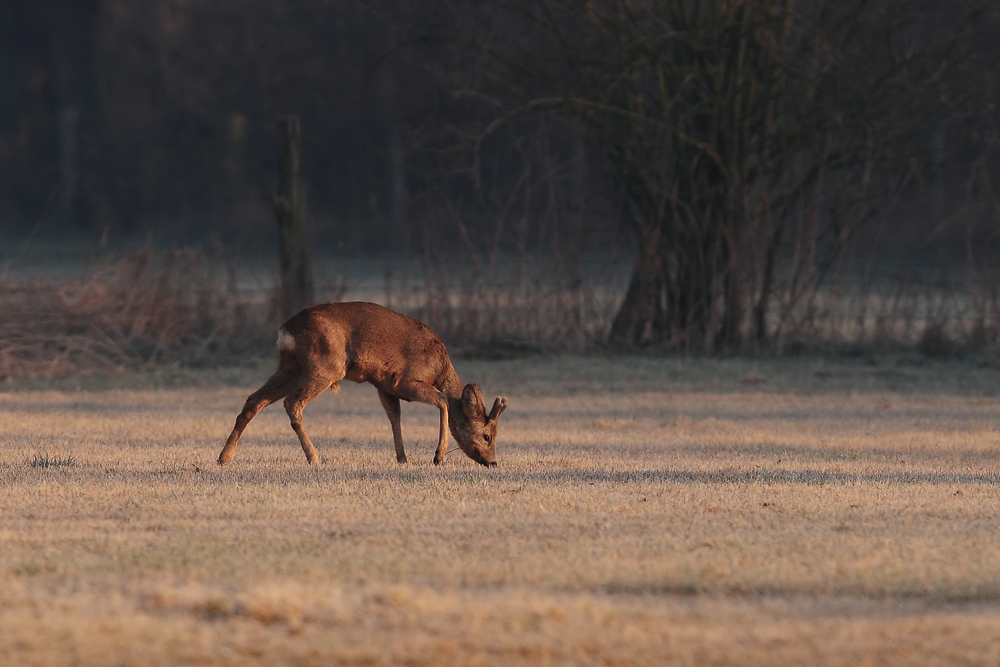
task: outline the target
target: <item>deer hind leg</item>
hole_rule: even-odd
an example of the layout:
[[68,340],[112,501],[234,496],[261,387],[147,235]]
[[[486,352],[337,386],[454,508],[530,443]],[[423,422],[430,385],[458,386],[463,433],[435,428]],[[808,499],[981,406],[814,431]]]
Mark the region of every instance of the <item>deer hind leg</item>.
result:
[[232,459],[241,435],[249,423],[260,410],[286,396],[294,385],[297,377],[290,369],[281,368],[259,389],[249,396],[236,420],[235,425],[225,445],[218,458],[219,465],[226,464]]
[[400,401],[397,397],[390,395],[379,389],[378,395],[384,409],[390,421],[391,425],[396,454],[397,462],[402,463],[406,463],[407,461],[402,440],[400,418],[401,416]]
[[307,459],[308,463],[318,465],[321,460],[305,429],[302,414],[304,406],[334,384],[328,377],[312,376],[303,376],[285,398],[284,403],[285,410],[289,417],[291,425],[297,436]]

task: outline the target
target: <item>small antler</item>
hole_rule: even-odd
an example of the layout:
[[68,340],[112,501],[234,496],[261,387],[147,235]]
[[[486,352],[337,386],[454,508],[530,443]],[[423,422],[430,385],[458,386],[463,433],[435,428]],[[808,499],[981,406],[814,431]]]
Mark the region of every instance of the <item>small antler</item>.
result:
[[487,418],[487,421],[493,421],[497,420],[507,407],[507,397],[497,397]]

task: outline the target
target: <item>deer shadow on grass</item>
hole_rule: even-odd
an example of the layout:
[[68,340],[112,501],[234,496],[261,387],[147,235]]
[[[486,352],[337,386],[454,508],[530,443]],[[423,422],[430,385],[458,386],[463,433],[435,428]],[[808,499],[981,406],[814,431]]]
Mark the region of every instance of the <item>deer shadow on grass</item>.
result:
[[[423,470],[359,469],[344,470],[307,468],[233,467],[221,473],[209,467],[189,464],[144,470],[116,467],[98,475],[107,481],[124,477],[135,483],[192,480],[207,484],[237,484],[249,487],[264,485],[283,486],[324,485],[333,489],[338,485],[364,483],[423,487],[443,482],[453,484],[495,485],[498,491],[513,484],[538,487],[603,485],[616,486],[660,484],[734,486],[745,485],[860,486],[909,486],[924,485],[947,486],[1000,486],[1000,472],[969,473],[892,471],[878,472],[851,472],[814,469],[788,470],[768,468],[699,470],[677,469],[649,469],[630,471],[593,470],[566,468],[533,472],[520,470],[506,471],[502,468],[486,471],[471,468],[450,470],[432,469]],[[83,465],[80,474],[87,472],[91,466]]]
[[1000,473],[967,473],[891,471],[873,473],[834,471],[816,469],[790,470],[755,467],[748,469],[684,470],[595,471],[591,470],[567,469],[534,473],[514,473],[512,477],[525,482],[627,485],[632,484],[697,484],[729,486],[754,484],[767,485],[791,484],[812,486],[835,485],[843,486],[860,485],[967,485],[1000,486]]
[[[895,465],[920,463],[930,465],[966,464],[982,469],[1000,468],[1000,451],[993,449],[944,450],[929,446],[891,447],[870,447],[860,446],[849,448],[841,446],[833,448],[804,444],[791,440],[763,444],[719,443],[706,444],[687,442],[668,444],[653,442],[632,443],[617,445],[620,450],[639,457],[660,456],[679,454],[697,457],[705,461],[727,461],[745,466],[779,462],[783,459],[794,460],[800,465],[835,465],[847,463],[862,463]],[[580,455],[593,456],[595,451],[603,450],[606,446],[564,445],[559,447],[560,454],[574,453]]]
[[253,484],[293,484],[314,483],[329,484],[367,482],[419,486],[442,482],[457,483],[496,484],[498,488],[512,484],[529,484],[533,486],[602,484],[619,486],[644,484],[713,485],[723,486],[746,485],[794,485],[817,486],[890,485],[945,485],[1000,486],[1000,472],[919,472],[909,471],[853,472],[816,469],[792,470],[761,467],[747,469],[721,468],[713,470],[653,469],[618,471],[566,468],[541,471],[505,470],[502,466],[496,470],[484,471],[472,468],[447,470],[435,469],[363,469],[338,470],[329,468],[299,470],[287,469],[234,468],[212,477],[219,481]]

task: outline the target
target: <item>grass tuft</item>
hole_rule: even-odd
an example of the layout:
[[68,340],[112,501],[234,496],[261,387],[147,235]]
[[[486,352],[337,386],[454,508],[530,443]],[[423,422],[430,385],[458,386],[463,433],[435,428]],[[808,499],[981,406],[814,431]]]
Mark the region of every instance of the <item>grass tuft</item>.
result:
[[27,465],[34,468],[46,468],[44,469],[63,467],[70,467],[74,466],[78,463],[75,458],[71,456],[51,456],[47,454],[35,454],[32,458],[27,461]]

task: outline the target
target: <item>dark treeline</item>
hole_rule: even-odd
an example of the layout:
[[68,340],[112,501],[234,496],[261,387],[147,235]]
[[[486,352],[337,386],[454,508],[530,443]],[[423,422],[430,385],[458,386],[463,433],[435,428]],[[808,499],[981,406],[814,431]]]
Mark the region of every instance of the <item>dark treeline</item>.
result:
[[272,245],[276,121],[292,113],[302,120],[306,200],[315,247],[332,251],[405,252],[426,258],[468,253],[490,274],[499,254],[535,251],[564,258],[617,237],[636,251],[635,269],[609,335],[620,344],[659,344],[671,349],[732,349],[765,344],[802,311],[838,261],[868,262],[862,250],[955,242],[959,252],[990,256],[996,240],[995,176],[1000,28],[997,3],[872,0],[641,0],[491,0],[335,2],[328,0],[9,0],[0,7],[0,235],[60,233],[198,243],[211,239],[240,248]]
[[408,168],[398,160],[411,129],[432,121],[436,98],[444,93],[429,75],[437,58],[431,48],[402,54],[392,46],[402,27],[423,18],[401,6],[385,11],[360,3],[299,0],[295,2],[168,0],[137,2],[125,0],[10,0],[0,8],[0,212],[4,232],[15,233],[46,215],[55,221],[46,228],[62,225],[76,229],[197,238],[208,230],[224,236],[255,234],[270,224],[269,199],[274,187],[275,122],[286,113],[300,116],[304,130],[305,164],[310,210],[322,231],[324,221],[337,220],[340,228],[359,227],[351,242],[372,243],[385,236],[370,229],[391,216],[393,171]]
[[[95,237],[201,243],[210,237],[233,247],[265,249],[276,239],[271,201],[275,185],[275,123],[284,115],[299,115],[303,130],[303,172],[310,229],[318,248],[334,251],[418,250],[424,236],[443,236],[446,246],[494,242],[494,222],[501,184],[524,178],[525,165],[532,162],[532,182],[518,192],[518,216],[543,217],[581,200],[585,175],[563,125],[549,121],[545,146],[533,146],[539,127],[511,128],[486,143],[483,177],[498,187],[489,192],[475,184],[471,137],[497,110],[469,96],[477,82],[474,40],[449,3],[224,0],[135,2],[111,0],[33,2],[12,0],[0,10],[0,234],[10,239],[40,229],[43,235],[67,230]],[[553,235],[523,218],[517,235],[499,240],[507,247],[546,244]],[[551,190],[567,169],[576,169],[572,203]],[[484,8],[465,7],[464,12],[484,17]],[[615,227],[607,216],[600,224]]]
[[13,232],[47,214],[72,228],[120,233],[153,232],[169,236],[202,235],[207,229],[223,235],[258,233],[273,186],[275,121],[283,114],[299,114],[306,129],[306,165],[310,202],[317,217],[353,221],[382,216],[389,196],[386,186],[393,135],[420,113],[429,87],[420,81],[422,68],[389,56],[390,28],[376,13],[353,3],[224,1],[218,2],[79,0],[44,2],[13,0],[0,9],[0,73],[3,98],[0,102],[0,202],[4,231]]

